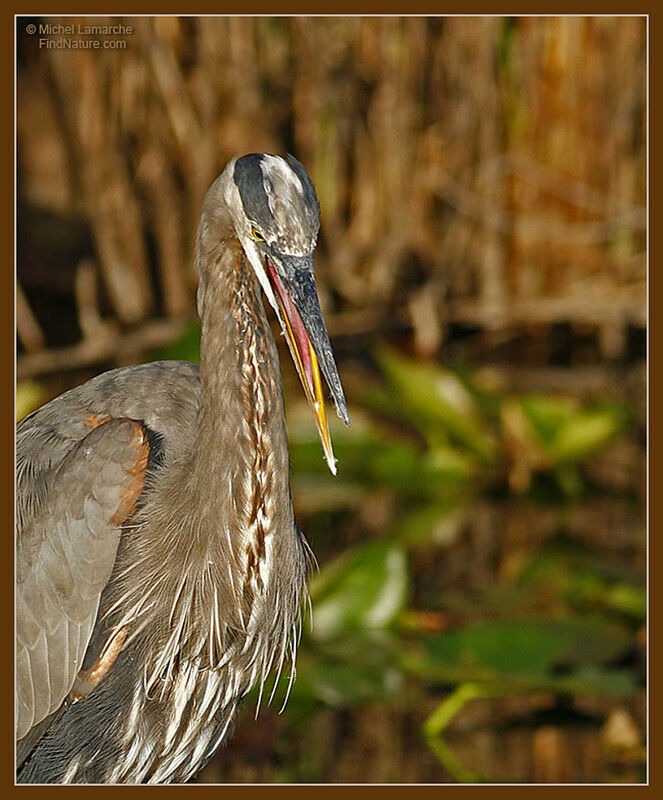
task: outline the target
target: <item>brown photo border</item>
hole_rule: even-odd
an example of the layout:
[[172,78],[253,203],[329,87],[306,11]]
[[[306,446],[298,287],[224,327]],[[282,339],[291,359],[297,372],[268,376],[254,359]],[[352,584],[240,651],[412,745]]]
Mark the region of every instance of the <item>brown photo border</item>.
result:
[[[104,14],[177,14],[348,15],[443,15],[456,14],[527,15],[648,14],[650,103],[649,142],[663,141],[662,106],[658,101],[661,42],[659,16],[650,8],[622,2],[584,3],[580,10],[576,4],[482,2],[470,9],[462,2],[435,3],[430,0],[401,4],[390,2],[308,2],[270,3],[250,0],[240,3],[216,2],[130,2],[118,0],[108,7],[94,9],[86,2],[57,3],[47,0],[37,3],[14,2],[5,15],[3,60],[6,78],[1,85],[7,121],[2,130],[2,150],[7,166],[4,176],[6,187],[2,195],[7,292],[0,294],[0,315],[2,319],[2,365],[7,378],[7,391],[2,393],[3,410],[2,445],[6,455],[2,467],[2,492],[6,555],[0,567],[2,576],[3,639],[5,655],[0,661],[3,691],[0,760],[1,785],[26,797],[48,792],[57,787],[14,786],[13,752],[13,630],[14,380],[15,331],[14,326],[14,96],[15,27],[21,20],[14,15]],[[257,793],[277,798],[292,798],[293,793],[314,793],[317,799],[341,792],[379,797],[411,791],[423,796],[444,798],[464,792],[488,791],[491,797],[531,791],[564,792],[565,797],[608,791],[648,793],[658,784],[657,746],[662,738],[650,721],[648,734],[649,764],[649,784],[641,786],[513,785],[500,786],[406,785],[399,786],[289,785],[285,786],[201,785],[162,787],[72,787],[73,792],[133,792],[145,790],[223,792],[223,798],[253,797]],[[663,280],[656,270],[656,238],[649,241],[649,304],[651,320],[660,320]],[[659,155],[651,147],[649,166],[649,231],[657,231],[652,212],[660,209],[661,183]],[[650,408],[661,382],[657,344],[659,323],[648,327]],[[650,427],[650,487],[659,486],[663,445],[655,416]],[[649,502],[649,577],[658,575],[661,559],[654,535],[661,512]],[[651,615],[649,675],[657,675],[654,665],[660,662],[660,623],[655,613]],[[649,682],[649,720],[655,719],[655,709],[660,707],[661,690],[656,679]],[[650,580],[650,609],[660,608],[661,587],[656,580]]]

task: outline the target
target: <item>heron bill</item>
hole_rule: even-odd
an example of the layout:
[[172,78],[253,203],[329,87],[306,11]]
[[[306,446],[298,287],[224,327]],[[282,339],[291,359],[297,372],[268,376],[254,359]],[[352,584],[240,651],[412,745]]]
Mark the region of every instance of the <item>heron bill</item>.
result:
[[271,259],[266,258],[270,278],[275,288],[282,319],[282,325],[287,343],[306,396],[314,415],[325,458],[332,474],[336,476],[337,470],[326,415],[318,360],[314,347],[309,338],[306,328],[296,307],[278,275]]

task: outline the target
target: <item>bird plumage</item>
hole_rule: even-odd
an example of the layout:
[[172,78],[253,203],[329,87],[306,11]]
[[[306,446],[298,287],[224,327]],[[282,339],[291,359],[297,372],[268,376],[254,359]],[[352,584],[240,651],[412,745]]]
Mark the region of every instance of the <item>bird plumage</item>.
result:
[[[317,235],[317,200],[311,184],[287,160],[265,161],[265,171],[252,155],[244,167],[254,174],[242,188],[235,179],[241,159],[231,163],[207,194],[199,229],[196,260],[200,274],[199,305],[202,321],[200,368],[185,362],[159,362],[110,371],[58,397],[21,422],[17,430],[17,725],[19,782],[187,782],[229,734],[241,698],[271,671],[294,661],[301,604],[306,595],[307,545],[296,525],[290,496],[287,440],[277,351],[261,299],[267,277],[259,272],[262,263],[288,265],[280,250],[272,250],[256,265],[244,230],[266,222],[248,217],[242,200],[266,190],[274,208],[280,204],[279,179],[302,187],[287,193],[295,253],[313,246]],[[270,187],[254,181],[272,170],[277,177]],[[323,364],[338,379],[330,349]],[[347,413],[339,382],[334,401]]]

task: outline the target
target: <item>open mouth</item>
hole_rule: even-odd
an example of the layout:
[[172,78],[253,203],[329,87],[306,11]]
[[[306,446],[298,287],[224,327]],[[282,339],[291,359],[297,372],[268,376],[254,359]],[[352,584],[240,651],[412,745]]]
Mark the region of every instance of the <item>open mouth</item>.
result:
[[318,359],[300,315],[269,257],[265,256],[267,271],[276,295],[281,314],[281,323],[294,363],[315,418],[326,461],[332,474],[336,476],[336,464],[326,417]]

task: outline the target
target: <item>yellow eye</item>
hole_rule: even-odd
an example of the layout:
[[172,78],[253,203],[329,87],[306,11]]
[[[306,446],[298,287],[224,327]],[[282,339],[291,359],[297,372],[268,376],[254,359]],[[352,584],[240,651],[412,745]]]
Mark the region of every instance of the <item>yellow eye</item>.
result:
[[254,227],[252,230],[252,234],[254,238],[255,239],[260,242],[264,242],[265,241],[264,237],[258,229]]

